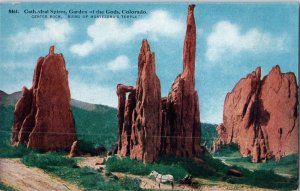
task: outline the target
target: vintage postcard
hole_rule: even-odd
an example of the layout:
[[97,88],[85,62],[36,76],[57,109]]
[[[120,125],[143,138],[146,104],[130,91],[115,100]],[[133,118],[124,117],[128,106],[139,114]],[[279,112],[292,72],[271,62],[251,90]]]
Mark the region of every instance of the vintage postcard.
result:
[[23,2],[19,3],[0,3],[0,190],[40,191],[81,190],[128,190],[132,191],[147,190],[262,190],[298,190],[299,108],[298,96],[299,26],[299,5],[294,2],[253,3],[173,2],[166,3],[137,2],[133,3],[75,2]]

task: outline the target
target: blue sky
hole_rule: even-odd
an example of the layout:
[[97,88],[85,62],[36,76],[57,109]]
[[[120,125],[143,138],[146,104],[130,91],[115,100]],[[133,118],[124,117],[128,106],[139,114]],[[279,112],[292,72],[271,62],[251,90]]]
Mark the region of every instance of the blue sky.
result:
[[[38,57],[47,55],[49,47],[52,44],[56,46],[56,52],[63,53],[69,73],[69,80],[72,98],[88,102],[113,106],[117,107],[117,100],[115,89],[117,82],[135,86],[137,75],[137,60],[142,39],[147,38],[156,57],[157,74],[161,82],[162,96],[166,96],[174,79],[182,70],[182,54],[187,8],[187,3],[165,4],[129,4],[81,3],[65,4],[50,3],[30,4],[22,3],[18,4],[1,4],[0,71],[0,89],[9,93],[20,91],[23,85],[30,87],[34,68]],[[283,72],[293,71],[298,78],[298,7],[296,3],[260,4],[230,4],[198,3],[195,9],[195,16],[197,28],[196,85],[200,99],[201,121],[205,122],[218,123],[222,121],[223,103],[227,92],[231,91],[239,79],[261,66],[263,75],[267,74],[273,66],[279,64]],[[135,19],[69,19],[65,16],[60,19],[32,19],[30,14],[23,14],[26,9],[30,10],[34,9],[73,10],[145,10],[146,14],[140,15]],[[9,9],[18,9],[20,14],[8,14]]]

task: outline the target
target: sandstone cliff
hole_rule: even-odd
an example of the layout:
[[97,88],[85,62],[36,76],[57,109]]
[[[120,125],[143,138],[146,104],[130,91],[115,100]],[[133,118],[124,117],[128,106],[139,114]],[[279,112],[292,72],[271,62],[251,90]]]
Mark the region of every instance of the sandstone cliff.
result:
[[25,86],[22,91],[22,96],[15,106],[14,117],[14,124],[12,130],[12,144],[27,144],[28,147],[35,148],[44,151],[66,149],[64,150],[69,150],[73,142],[76,141],[75,125],[70,107],[70,93],[68,81],[68,73],[65,67],[63,55],[54,53],[54,47],[52,46],[47,56],[39,58],[34,73],[32,88],[28,90]]
[[252,156],[252,161],[257,162],[275,157],[277,160],[282,156],[298,152],[298,88],[295,75],[292,73],[281,73],[279,66],[275,66],[261,81],[261,69],[257,68],[255,72],[240,80],[233,89],[226,97],[224,103],[223,124],[220,124],[217,128],[219,136],[215,143],[216,150],[223,144],[236,143],[240,149],[240,153],[244,156]]

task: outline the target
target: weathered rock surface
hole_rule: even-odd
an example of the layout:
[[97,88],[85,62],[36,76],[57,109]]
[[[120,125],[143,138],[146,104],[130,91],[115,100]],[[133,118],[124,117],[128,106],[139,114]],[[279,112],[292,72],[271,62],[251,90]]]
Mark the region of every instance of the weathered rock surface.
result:
[[130,157],[134,159],[143,160],[145,163],[154,161],[157,157],[159,152],[160,142],[161,114],[160,116],[161,106],[160,104],[161,100],[161,91],[160,82],[156,74],[155,57],[154,53],[151,53],[150,47],[147,41],[143,40],[138,60],[138,78],[136,84],[136,102],[135,107],[133,111],[132,118],[132,127],[130,144]]
[[[118,84],[117,86],[118,106],[118,131],[119,129],[118,136],[118,149],[117,153],[121,155],[122,156],[126,156],[130,154],[130,142],[132,123],[132,114],[135,107],[135,101],[136,103],[135,97],[136,91],[134,87],[132,86],[127,86],[122,84]],[[126,93],[128,93],[129,92],[128,98],[126,101]]]
[[[133,159],[143,160],[146,163],[154,161],[158,155],[160,146],[161,110],[160,101],[161,103],[161,97],[160,82],[156,74],[155,59],[154,53],[151,53],[150,47],[147,40],[143,40],[138,60],[138,78],[136,83],[136,87],[128,86],[120,84],[117,85],[118,105],[118,124],[119,128],[118,153],[122,156],[129,156]],[[126,98],[126,93],[129,92],[127,99]]]
[[[177,77],[167,98],[161,98],[160,82],[156,74],[154,53],[151,53],[149,43],[145,40],[143,41],[138,60],[138,79],[135,87],[118,84],[117,88],[118,102],[118,122],[119,129],[118,152],[121,156],[129,156],[134,159],[142,160],[147,163],[155,160],[159,154],[164,155],[174,155],[184,157],[195,157],[199,156],[201,151],[200,142],[200,118],[198,96],[195,87],[195,64],[196,42],[196,29],[194,17],[194,4],[188,7],[187,27],[186,36],[184,44],[183,57],[183,72]],[[125,97],[127,92],[129,92],[128,98]]]
[[184,157],[192,157],[201,155],[200,138],[200,116],[198,96],[197,92],[195,89],[195,65],[196,43],[196,27],[194,17],[194,5],[190,5],[188,9],[187,26],[186,35],[184,43],[183,56],[183,72],[177,77],[172,86],[168,97],[162,101],[162,107],[163,127],[162,131],[163,143],[162,153]]
[[64,149],[69,150],[73,142],[76,141],[75,125],[70,107],[70,92],[68,82],[68,73],[65,67],[65,63],[62,54],[54,54],[54,47],[52,46],[47,56],[39,58],[34,73],[32,88],[28,90],[25,86],[23,89],[22,96],[16,105],[14,113],[14,123],[12,131],[12,144],[17,144],[21,143],[25,144],[29,147],[35,148],[43,151],[58,150]]
[[252,156],[252,161],[257,162],[274,157],[278,159],[282,156],[298,152],[298,88],[295,75],[292,73],[281,73],[279,66],[275,66],[261,81],[261,69],[257,67],[256,71],[239,81],[230,93],[227,94],[224,103],[223,124],[220,124],[217,128],[219,136],[215,143],[215,149],[218,149],[222,144],[237,143],[240,149],[240,153],[244,156]]

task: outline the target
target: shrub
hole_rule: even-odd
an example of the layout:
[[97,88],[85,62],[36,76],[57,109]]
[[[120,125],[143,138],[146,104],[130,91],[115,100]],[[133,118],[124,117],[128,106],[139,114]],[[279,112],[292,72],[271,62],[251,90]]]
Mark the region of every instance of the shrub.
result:
[[140,180],[136,179],[132,179],[127,177],[126,175],[125,178],[121,179],[120,183],[123,188],[127,190],[134,191],[142,191],[142,190],[139,185],[140,185]]
[[96,155],[96,150],[93,143],[89,141],[83,139],[79,139],[78,142],[78,147],[79,151],[83,152],[84,153],[89,153],[93,155]]
[[37,152],[36,150],[30,149],[25,146],[26,145],[21,144],[17,146],[12,146],[7,143],[3,143],[1,144],[0,145],[0,158],[20,158],[30,153],[31,152]]
[[74,159],[69,159],[65,157],[63,153],[50,152],[45,154],[30,152],[32,153],[30,153],[22,158],[22,162],[26,165],[29,166],[33,166],[44,169],[48,169],[52,167],[64,167],[62,166],[69,167],[76,167],[76,161],[72,160]]
[[23,163],[29,166],[34,166],[40,168],[61,178],[68,181],[73,182],[77,184],[87,190],[105,190],[109,191],[120,190],[140,190],[138,180],[126,178],[126,179],[119,182],[115,180],[110,180],[112,179],[106,180],[97,170],[87,167],[81,167],[83,168],[78,167],[74,159],[69,159],[65,157],[65,153],[60,153],[50,152],[45,154],[37,153],[32,152],[22,158]]

